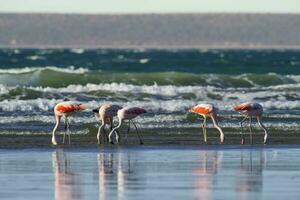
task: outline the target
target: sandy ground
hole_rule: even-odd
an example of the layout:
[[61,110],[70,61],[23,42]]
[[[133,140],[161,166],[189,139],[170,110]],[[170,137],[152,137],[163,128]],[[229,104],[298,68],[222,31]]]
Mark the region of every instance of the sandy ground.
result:
[[[203,140],[203,136],[200,130],[192,131],[188,130],[185,132],[173,134],[171,130],[165,131],[160,129],[160,132],[140,132],[141,136],[145,145],[221,145],[240,145],[241,137],[239,132],[230,132],[225,130],[225,144],[219,144],[219,135],[214,131],[208,130],[208,142],[205,144]],[[1,135],[0,148],[24,148],[41,147],[50,148],[54,147],[51,143],[51,135],[40,134],[30,135],[17,135],[17,133],[10,133],[12,134]],[[94,148],[108,146],[125,146],[140,145],[137,137],[135,133],[130,133],[127,140],[124,139],[124,135],[121,135],[120,143],[116,145],[109,144],[105,139],[104,144],[101,145],[97,145],[96,134],[81,135],[71,134],[71,145],[67,144],[62,144],[62,133],[57,134],[58,147],[71,147]],[[260,132],[255,132],[253,136],[253,144],[263,146],[274,145],[293,145],[300,144],[300,134],[292,131],[272,131],[269,135],[268,143],[265,145],[263,143],[263,134]],[[245,145],[249,145],[250,143],[249,133],[245,131]]]

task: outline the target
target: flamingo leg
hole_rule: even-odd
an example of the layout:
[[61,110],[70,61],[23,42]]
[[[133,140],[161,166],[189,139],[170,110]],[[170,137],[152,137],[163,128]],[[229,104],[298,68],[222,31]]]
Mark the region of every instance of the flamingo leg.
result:
[[128,135],[130,131],[131,120],[128,120],[128,127],[127,132],[125,138],[125,145],[127,143]]
[[259,115],[257,118],[258,123],[262,129],[263,129],[265,133],[264,138],[264,144],[266,144],[267,143],[268,135],[267,129],[265,127],[262,123],[261,121],[261,117]]
[[118,144],[120,140],[119,131],[117,129],[115,132],[116,140],[117,145]]
[[252,146],[253,142],[253,138],[252,127],[252,117],[249,117],[249,124],[250,138],[250,143]]
[[141,145],[144,144],[139,134],[136,124],[132,121],[132,123],[134,126],[136,130],[137,135],[139,139]]
[[63,141],[63,145],[65,143],[65,139],[67,132],[67,126],[68,128],[67,122],[67,118],[65,115],[64,120],[64,128]]
[[244,138],[243,127],[243,123],[248,117],[248,115],[246,116],[242,119],[240,123],[241,131],[241,135],[242,139],[241,140],[241,144],[244,144]]
[[101,126],[103,125],[100,125],[98,129],[97,136],[96,137],[99,145],[100,144],[101,144],[100,138],[101,132]]
[[207,136],[206,123],[206,116],[203,116],[204,119],[203,120],[202,126],[203,130],[204,141],[206,144],[207,140]]
[[[112,131],[113,127],[113,118],[109,118],[110,127],[110,131]],[[108,142],[109,140],[108,135],[106,133],[104,129],[105,136],[107,140]]]
[[111,130],[111,131],[108,136],[109,139],[109,143],[113,144],[112,137],[113,133],[116,133],[116,139],[118,139],[118,137],[119,137],[117,132],[120,127],[121,127],[123,120],[120,120],[119,118],[119,125]]
[[101,134],[103,130],[105,134],[104,128],[105,124],[105,122],[103,120],[102,121],[101,125],[100,125],[98,130],[97,137],[98,144],[101,144]]
[[66,118],[67,123],[67,127],[68,139],[69,145],[71,143],[70,134],[71,133],[70,128],[70,124],[68,118]]
[[104,124],[101,124],[98,129],[97,138],[98,144],[101,144],[101,134]]
[[52,135],[52,143],[53,145],[57,145],[55,134],[58,127],[59,126],[61,117],[59,116],[55,116],[56,122],[56,124],[53,130]]
[[109,118],[110,126],[110,130],[114,129],[113,128],[113,118]]
[[224,134],[222,130],[218,124],[217,117],[217,115],[215,114],[213,114],[210,116],[213,122],[214,126],[220,133],[220,143],[222,144],[224,141]]
[[109,134],[108,136],[109,140],[109,143],[114,144],[111,138],[113,133],[114,133],[115,129],[114,131],[115,127]]
[[108,142],[108,136],[104,128],[103,130],[105,137],[107,140]]

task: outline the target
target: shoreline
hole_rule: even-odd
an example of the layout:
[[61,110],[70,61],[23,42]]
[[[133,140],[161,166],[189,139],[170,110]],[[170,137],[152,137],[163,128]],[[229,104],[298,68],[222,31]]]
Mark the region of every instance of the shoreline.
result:
[[71,145],[67,144],[62,144],[62,135],[57,135],[58,146],[53,146],[51,143],[51,135],[2,135],[0,142],[0,149],[54,149],[58,148],[69,149],[104,149],[133,148],[137,147],[146,149],[150,147],[161,148],[171,148],[176,147],[176,149],[181,148],[212,149],[216,148],[225,149],[238,148],[236,149],[255,148],[268,148],[279,147],[290,148],[300,148],[300,135],[293,133],[275,133],[269,135],[269,140],[267,144],[262,144],[263,134],[256,133],[253,137],[253,145],[250,145],[249,140],[249,135],[245,133],[245,144],[241,146],[240,141],[241,138],[239,134],[235,133],[226,134],[224,144],[219,144],[218,133],[213,133],[208,135],[208,142],[204,144],[202,134],[195,134],[165,135],[148,133],[146,134],[142,133],[142,137],[144,144],[140,145],[135,134],[130,134],[126,143],[121,139],[120,144],[109,144],[106,140],[104,144],[98,145],[94,135],[71,135]]

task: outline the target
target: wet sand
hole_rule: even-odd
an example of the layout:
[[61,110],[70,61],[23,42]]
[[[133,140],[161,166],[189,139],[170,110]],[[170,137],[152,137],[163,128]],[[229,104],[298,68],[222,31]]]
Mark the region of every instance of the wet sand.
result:
[[0,199],[135,199],[284,199],[298,199],[300,195],[299,187],[300,183],[300,146],[294,144],[292,148],[287,145],[271,145],[267,146],[257,145],[240,147],[240,145],[209,145],[205,146],[195,145],[171,145],[167,146],[155,145],[146,145],[142,146],[120,146],[100,148],[32,148],[13,150],[4,149],[0,150],[0,177],[1,181],[0,194]]
[[[203,140],[203,136],[201,130],[197,129],[187,129],[180,133],[175,133],[170,129],[161,129],[158,131],[147,131],[139,133],[141,136],[145,145],[155,145],[159,146],[178,145],[219,145],[219,135],[215,129],[208,129],[208,142],[205,144]],[[0,149],[33,148],[53,148],[51,141],[51,134],[38,134],[38,133],[26,135],[18,135],[18,132],[12,132],[8,134],[0,134],[1,139],[0,142]],[[261,131],[253,133],[253,144],[258,146],[279,145],[300,145],[300,135],[294,130],[288,131],[272,130],[268,138],[268,145],[263,144],[263,135]],[[92,130],[88,135],[74,134],[71,133],[71,145],[67,144],[62,144],[62,132],[57,133],[57,137],[58,147],[67,148],[96,148],[110,146],[116,146],[110,144],[106,141],[101,145],[97,145],[96,134],[96,130]],[[223,145],[239,145],[241,141],[241,137],[240,132],[236,129],[225,129],[225,141]],[[135,133],[130,133],[127,139],[124,139],[124,135],[120,133],[120,142],[117,146],[136,146],[140,145],[138,139]],[[249,133],[245,131],[245,145],[250,145],[250,140]]]

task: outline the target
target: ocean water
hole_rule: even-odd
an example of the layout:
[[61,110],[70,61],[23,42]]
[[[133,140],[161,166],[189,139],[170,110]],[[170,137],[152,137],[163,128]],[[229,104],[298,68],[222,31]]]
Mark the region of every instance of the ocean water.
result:
[[300,51],[296,50],[185,50],[109,49],[95,49],[91,50],[81,49],[0,49],[0,134],[50,134],[54,124],[53,109],[55,104],[66,99],[80,101],[87,104],[89,110],[71,116],[72,130],[73,134],[97,134],[90,131],[98,126],[91,109],[105,103],[114,103],[123,106],[139,106],[145,108],[149,113],[136,119],[143,131],[156,131],[170,129],[170,134],[181,134],[187,129],[194,131],[199,131],[200,118],[186,113],[189,107],[202,102],[214,103],[219,109],[220,125],[229,131],[238,133],[240,116],[232,110],[232,106],[241,102],[254,101],[261,103],[264,108],[264,122],[269,130],[281,132],[290,131],[297,133],[300,129],[299,125],[300,113]]

